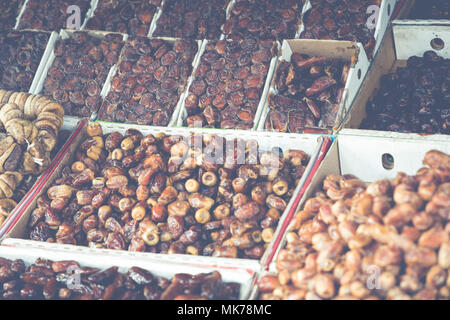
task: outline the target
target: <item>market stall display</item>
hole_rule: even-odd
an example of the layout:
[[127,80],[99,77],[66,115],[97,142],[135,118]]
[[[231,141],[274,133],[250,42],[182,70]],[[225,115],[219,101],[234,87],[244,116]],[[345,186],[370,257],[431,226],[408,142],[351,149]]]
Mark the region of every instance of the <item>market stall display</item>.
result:
[[358,0],[131,0],[0,0],[0,237],[0,299],[152,300],[285,299],[450,300],[450,125],[448,1]]
[[167,126],[171,120],[190,76],[192,72],[194,59],[199,49],[198,41],[190,40],[172,39],[168,40],[139,37],[130,37],[126,42],[119,59],[117,70],[110,83],[110,90],[106,97],[99,112],[99,120],[159,126]]
[[0,46],[2,50],[0,62],[0,88],[5,90],[24,91],[29,91],[47,46],[50,37],[50,33],[37,31],[0,31]]
[[200,40],[207,39],[219,39],[222,33],[222,26],[225,22],[226,18],[226,11],[230,0],[165,0],[161,15],[156,22],[156,28],[152,36],[160,36],[196,39]]
[[278,50],[276,41],[247,39],[236,41],[219,40],[207,42],[206,46],[195,73],[195,78],[190,86],[184,102],[184,109],[181,115],[183,124],[189,127],[207,127],[229,129],[252,129],[258,120],[256,114],[261,100],[264,96],[263,91],[267,89],[268,78],[271,72]]
[[62,36],[56,42],[53,49],[54,60],[47,72],[47,76],[43,81],[41,94],[50,96],[64,107],[66,115],[82,117],[88,117],[97,112],[101,104],[101,91],[112,66],[117,63],[123,44],[123,36],[119,34],[109,33],[93,33],[81,31],[77,32],[62,32]]
[[80,25],[83,24],[86,14],[90,6],[90,0],[48,0],[44,1],[34,0],[28,0],[24,11],[20,19],[18,29],[36,29],[48,31],[57,31],[68,26],[66,25],[69,15],[66,9],[70,6],[77,6],[80,10]]
[[[279,252],[275,265],[279,276],[270,275],[260,280],[259,287],[263,299],[423,299],[450,299],[448,271],[450,264],[450,232],[448,223],[450,156],[440,151],[432,150],[425,155],[424,162],[425,167],[412,176],[400,172],[393,180],[383,180],[367,184],[352,175],[328,175],[323,182],[322,189],[306,201],[302,210],[297,213],[286,236],[286,247]],[[371,280],[375,271],[379,276],[377,284]]]
[[157,6],[159,1],[153,1],[157,3],[151,3],[152,1],[129,1],[123,0],[117,1],[103,0],[99,0],[93,15],[88,21],[86,25],[86,30],[98,30],[123,33],[136,36],[147,36],[149,32],[150,26],[158,10]]

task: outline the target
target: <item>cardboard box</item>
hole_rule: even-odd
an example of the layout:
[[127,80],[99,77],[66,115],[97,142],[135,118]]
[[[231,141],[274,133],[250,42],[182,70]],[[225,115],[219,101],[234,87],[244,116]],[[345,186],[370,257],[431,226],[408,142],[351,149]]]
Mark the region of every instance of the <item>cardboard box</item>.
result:
[[[278,224],[278,229],[283,225],[288,213],[292,214],[296,211],[298,202],[297,195],[302,187],[309,177],[310,172],[323,148],[324,138],[316,135],[272,134],[243,131],[226,131],[215,129],[193,129],[163,128],[134,125],[102,124],[104,134],[116,131],[123,133],[130,128],[138,129],[145,135],[163,132],[169,135],[177,135],[188,136],[192,133],[201,134],[216,134],[228,140],[238,138],[246,140],[253,139],[259,142],[260,150],[270,151],[274,146],[283,150],[292,149],[302,150],[310,156],[310,161],[301,180],[295,190],[294,194],[289,203]],[[81,252],[91,251],[112,253],[114,250],[102,249],[90,249],[85,247],[37,242],[23,239],[29,238],[26,234],[27,224],[31,213],[36,208],[37,198],[46,192],[56,179],[60,177],[63,167],[71,164],[78,147],[87,137],[85,125],[80,132],[72,142],[65,154],[56,162],[51,171],[32,198],[29,199],[18,215],[14,225],[8,229],[4,238],[16,238],[6,240],[6,243],[33,243],[49,248],[75,248]],[[162,261],[177,262],[193,262],[205,265],[215,265],[236,267],[240,266],[257,270],[261,268],[258,260],[217,258],[198,256],[143,253],[146,257]],[[134,253],[123,251],[125,255]],[[264,262],[265,254],[260,262]],[[272,249],[271,245],[268,250]]]
[[[450,28],[446,23],[440,22],[417,24],[411,25],[411,22],[403,22],[397,20],[393,25],[392,29],[387,32],[386,37],[375,59],[373,64],[370,68],[350,111],[343,123],[343,128],[347,128],[356,129],[360,127],[362,121],[366,116],[366,104],[375,97],[380,86],[382,76],[393,72],[399,67],[404,67],[408,58],[416,55],[423,56],[423,53],[429,50],[434,50],[437,54],[446,58],[450,58],[450,46],[446,45],[440,50],[433,49],[432,45],[437,39],[441,39],[444,43],[450,39]],[[370,130],[372,135],[379,136],[392,135],[399,138],[423,139],[423,135],[415,134],[399,134],[382,131]],[[439,140],[449,136],[441,135],[426,135],[427,139],[431,141],[435,139]]]
[[[290,62],[293,53],[297,53],[306,54],[312,56],[323,56],[330,59],[339,59],[347,61],[351,66],[337,118],[335,122],[335,127],[338,127],[344,117],[348,112],[368,71],[370,64],[363,47],[360,43],[330,40],[320,40],[299,39],[295,40],[284,40],[282,46],[278,59],[278,64],[283,60]],[[269,92],[266,98],[257,130],[260,131],[265,131],[266,120],[270,110],[269,105],[270,96],[278,93],[275,85],[276,79],[277,71],[273,74]],[[307,129],[321,131],[325,133],[331,133],[333,128],[329,129],[317,127]]]

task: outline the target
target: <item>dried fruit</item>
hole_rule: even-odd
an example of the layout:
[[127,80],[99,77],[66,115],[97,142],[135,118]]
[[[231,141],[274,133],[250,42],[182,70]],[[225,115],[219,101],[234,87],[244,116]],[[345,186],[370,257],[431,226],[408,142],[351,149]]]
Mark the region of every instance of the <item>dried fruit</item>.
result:
[[268,0],[237,0],[231,8],[230,17],[224,25],[223,30],[227,38],[235,40],[251,38],[262,39],[270,39],[282,41],[284,39],[294,39],[301,22],[301,14],[303,7],[303,2],[298,0],[284,0],[275,2]]
[[189,89],[189,94],[185,102],[188,116],[185,122],[188,126],[202,126],[206,123],[208,127],[212,127],[249,129],[253,127],[253,121],[265,82],[270,61],[276,55],[276,46],[275,42],[264,43],[260,41],[243,40],[239,41],[210,41],[202,57],[196,76]]
[[[3,20],[0,16],[0,45],[2,49],[2,63],[0,63],[0,89],[27,92],[29,91],[34,77],[40,63],[48,41],[51,34],[44,32],[14,31],[2,31],[2,26]],[[0,14],[1,15],[5,14],[4,8],[7,4],[4,2]],[[9,10],[13,10],[13,2]],[[10,12],[6,9],[6,13]],[[11,3],[8,0],[8,5]]]
[[158,20],[154,36],[161,36],[183,38],[197,39],[201,40],[206,39],[218,39],[221,34],[221,27],[225,21],[226,17],[226,10],[229,0],[170,0],[165,2],[161,16]]
[[63,105],[67,115],[82,117],[88,117],[98,110],[101,100],[100,93],[111,67],[116,63],[118,58],[114,53],[121,50],[123,44],[121,36],[116,34],[106,34],[102,39],[83,32],[78,31],[71,34],[69,38],[65,39],[60,39],[56,42],[54,51],[56,56],[55,60],[50,68],[42,93],[46,95],[50,95]]
[[2,263],[0,270],[0,284],[3,288],[0,300],[7,299],[16,299],[55,300],[59,299],[84,300],[140,300],[181,299],[209,299],[234,300],[239,298],[240,284],[231,282],[224,282],[220,273],[216,271],[194,275],[186,274],[176,274],[170,279],[160,277],[147,270],[134,266],[128,269],[126,273],[119,272],[119,267],[113,266],[103,270],[89,267],[82,267],[75,261],[51,261],[38,258],[34,263],[26,267],[23,260],[10,260],[1,257]]
[[89,19],[85,29],[92,30],[99,30],[124,33],[136,36],[147,36],[151,22],[157,10],[157,6],[154,4],[147,1],[136,1],[132,2],[120,0],[121,1],[99,1],[93,17]]
[[[323,182],[321,190],[317,192],[315,197],[306,200],[302,210],[295,215],[285,236],[286,244],[279,252],[275,263],[278,275],[269,275],[260,279],[261,299],[307,299],[311,298],[332,299],[448,299],[448,276],[447,271],[450,264],[450,253],[448,220],[449,184],[449,174],[439,175],[438,172],[450,172],[450,155],[434,150],[426,154],[424,162],[428,167],[420,169],[415,177],[399,173],[393,181],[385,180],[367,184],[350,175],[328,175]],[[435,193],[419,206],[417,200],[418,186],[430,182],[430,177],[434,177]]]
[[312,8],[305,13],[303,18],[304,30],[299,37],[302,39],[320,39],[343,40],[357,42],[362,42],[368,56],[372,57],[374,53],[373,51],[375,46],[374,29],[369,29],[367,21],[368,19],[367,9],[372,5],[381,5],[377,0],[368,0],[348,1],[340,2],[332,1],[312,0],[311,3]]
[[90,6],[89,1],[75,0],[68,1],[66,0],[54,0],[43,2],[35,0],[29,0],[19,22],[19,29],[37,29],[49,31],[58,31],[67,28],[66,23],[68,21],[66,13],[67,8],[71,5],[77,5],[80,9],[80,15],[81,23],[83,23],[87,12]]
[[198,45],[195,41],[183,40],[168,41],[141,37],[130,37],[127,41],[121,54],[119,72],[112,78],[111,91],[103,102],[99,112],[99,119],[109,121],[147,125],[164,126],[168,125],[192,69],[192,62],[198,49]]
[[[260,152],[256,141],[226,140],[216,135],[167,136],[163,134],[143,136],[138,130],[130,129],[123,134],[115,132],[104,134],[101,125],[91,123],[88,127],[88,137],[77,149],[73,164],[64,169],[65,174],[48,189],[47,196],[40,198],[28,224],[30,237],[35,240],[55,242],[122,250],[221,256],[260,259],[264,251],[263,241],[269,243],[273,238],[275,228],[292,195],[295,186],[301,178],[309,157],[302,151],[288,150],[282,155],[276,152]],[[92,157],[92,148],[98,148],[99,157]],[[223,159],[216,159],[212,154],[223,155]]]
[[306,129],[318,127],[324,129],[333,127],[336,121],[341,99],[340,95],[346,84],[340,81],[349,70],[349,64],[342,61],[334,61],[321,57],[312,57],[293,52],[290,62],[282,60],[276,69],[275,84],[279,94],[269,95],[269,104],[270,110],[265,123],[266,129],[271,131],[292,132],[302,132]]
[[[439,56],[433,51],[428,51],[421,57],[415,56],[408,58],[406,68],[399,68],[393,73],[383,76],[380,89],[372,100],[367,103],[366,108],[367,117],[363,120],[361,127],[366,129],[401,132],[428,133],[435,133],[450,134],[450,92],[449,82],[446,78],[447,70],[450,66],[450,59],[445,59]],[[408,90],[404,88],[413,88]]]

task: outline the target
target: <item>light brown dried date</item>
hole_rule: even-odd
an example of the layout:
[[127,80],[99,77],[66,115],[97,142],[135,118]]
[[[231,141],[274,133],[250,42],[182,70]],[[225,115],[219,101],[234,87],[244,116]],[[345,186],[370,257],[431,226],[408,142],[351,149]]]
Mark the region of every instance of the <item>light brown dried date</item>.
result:
[[[437,211],[448,209],[449,193],[441,193],[436,190],[448,190],[448,175],[440,176],[435,175],[438,167],[441,172],[450,172],[450,156],[433,149],[426,154],[424,162],[427,166],[421,169],[413,177],[400,173],[392,180],[383,180],[367,184],[350,175],[327,175],[315,197],[306,200],[302,209],[295,215],[285,236],[286,246],[281,249],[276,260],[277,276],[269,275],[261,279],[259,287],[262,292],[261,299],[307,299],[312,297],[328,299],[448,299],[446,269],[450,264],[449,238],[450,232],[447,215],[440,216]],[[418,186],[429,184],[429,178],[433,176],[434,196],[422,198],[423,193]],[[371,290],[365,285],[372,280],[373,269],[379,274],[379,290]],[[435,211],[432,219],[430,210]]]

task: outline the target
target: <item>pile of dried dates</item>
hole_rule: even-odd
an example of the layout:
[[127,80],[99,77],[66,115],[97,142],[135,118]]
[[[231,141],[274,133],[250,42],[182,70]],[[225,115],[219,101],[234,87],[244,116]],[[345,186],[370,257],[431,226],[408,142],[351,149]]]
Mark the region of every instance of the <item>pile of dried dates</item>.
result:
[[152,39],[141,37],[130,37],[127,41],[121,54],[117,71],[111,82],[111,89],[103,103],[99,115],[99,119],[124,123],[135,123],[144,125],[167,126],[192,72],[192,63],[199,49],[196,40],[178,40],[168,41],[160,39]]
[[66,27],[66,23],[73,13],[67,13],[68,6],[77,5],[80,9],[80,27],[83,23],[87,12],[90,7],[90,0],[48,0],[44,1],[34,0],[28,0],[25,10],[19,22],[19,29],[36,29],[48,31],[55,31],[59,32],[59,30]]
[[399,67],[395,72],[382,77],[379,91],[373,99],[367,104],[366,109],[367,118],[363,120],[361,127],[365,129],[382,130],[399,132],[432,133],[450,134],[450,80],[449,75],[450,59],[445,59],[439,56],[433,51],[428,51],[421,57],[413,56],[407,60],[407,66],[403,68]]
[[417,299],[450,299],[450,156],[434,150],[427,153],[424,160],[424,167],[413,177],[400,172],[392,181],[384,180],[367,184],[350,175],[329,175],[323,182],[323,190],[305,202],[303,210],[297,213],[286,236],[287,246],[279,252],[276,262],[278,276],[265,276],[259,284],[263,299]]
[[219,257],[260,259],[272,239],[279,220],[289,202],[309,160],[308,154],[297,150],[287,150],[281,155],[278,150],[262,153],[256,141],[232,140],[228,141],[215,135],[169,136],[163,134],[143,136],[138,130],[128,129],[123,136],[119,131],[104,135],[99,123],[90,123],[87,129],[88,137],[77,150],[74,162],[62,170],[62,174],[38,201],[38,206],[32,213],[28,224],[29,238],[33,240],[120,250],[176,254],[187,254]]
[[87,23],[86,29],[95,30],[100,30],[118,32],[136,36],[148,36],[150,25],[158,9],[156,6],[146,1],[134,1],[120,0],[116,1],[104,0],[100,0],[92,18]]
[[223,283],[221,274],[216,271],[194,275],[186,274],[175,274],[171,280],[162,277],[156,276],[147,270],[136,266],[132,267],[125,273],[120,272],[118,267],[114,266],[103,270],[98,268],[80,266],[78,262],[69,260],[63,261],[53,261],[39,258],[31,265],[27,267],[22,259],[11,260],[4,258],[0,258],[0,300],[7,300],[112,300],[220,300],[224,299],[235,300],[239,298],[240,285],[236,283]]
[[26,0],[0,0],[0,9],[1,7],[0,16],[0,31],[9,30],[13,29],[15,27],[17,18],[23,5]]
[[415,1],[413,9],[410,15],[409,19],[443,19],[448,20],[450,11],[450,2],[447,0],[430,0],[426,1]]
[[117,34],[108,34],[101,38],[91,35],[86,32],[75,32],[66,39],[59,39],[56,43],[54,49],[54,53],[56,57],[49,71],[44,84],[43,93],[51,97],[56,101],[63,105],[66,115],[84,117],[88,117],[97,111],[101,103],[101,92],[103,85],[112,66],[118,61],[118,57],[123,45],[122,36]]
[[222,32],[221,28],[226,19],[226,9],[230,0],[167,0],[164,4],[162,14],[158,20],[156,29],[153,36],[161,36],[196,39],[202,40],[205,39],[219,39]]
[[2,31],[0,34],[0,89],[19,91],[29,91],[36,72],[40,63],[48,42],[50,34],[45,32]]
[[300,38],[305,39],[342,40],[358,42],[362,43],[369,58],[372,57],[375,46],[374,32],[375,28],[369,30],[368,23],[371,17],[367,12],[369,7],[375,5],[380,7],[382,0],[347,0],[343,1],[329,0],[310,0],[312,8],[305,13],[303,20],[305,30],[301,33]]
[[62,106],[44,96],[33,95],[26,93],[0,90],[0,123],[2,127],[0,131],[0,215],[8,216],[17,204],[12,198],[16,197],[15,191],[20,186],[25,175],[32,175],[36,176],[43,172],[50,165],[51,159],[50,154],[57,144],[58,133],[63,124],[64,111]]
[[191,127],[212,127],[242,129],[251,129],[254,125],[254,119],[261,97],[272,58],[277,55],[277,46],[275,41],[267,40],[246,39],[237,41],[210,41],[207,45],[206,49],[202,56],[193,81],[189,89],[189,93],[185,101],[185,105],[188,116],[184,123]]
[[226,36],[226,38],[235,40],[248,38],[281,40],[286,39],[294,39],[301,23],[301,14],[303,6],[302,0],[281,0],[277,1],[267,0],[238,0],[232,5],[230,16],[223,27],[223,32]]
[[350,64],[341,60],[333,60],[322,57],[312,57],[293,52],[290,62],[284,60],[278,65],[275,77],[275,83],[277,94],[269,95],[269,104],[270,110],[265,123],[265,129],[272,131],[299,133],[308,128],[318,127],[323,128],[332,128],[336,121],[350,69]]

